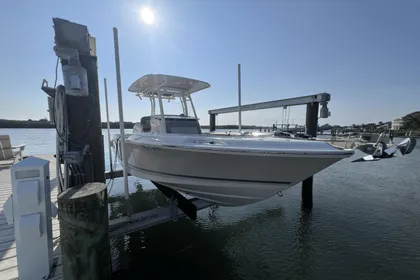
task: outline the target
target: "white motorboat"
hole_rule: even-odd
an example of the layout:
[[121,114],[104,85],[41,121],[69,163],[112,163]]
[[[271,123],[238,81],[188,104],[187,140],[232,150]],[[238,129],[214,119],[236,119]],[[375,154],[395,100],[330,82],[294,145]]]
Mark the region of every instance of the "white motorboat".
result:
[[[202,134],[195,109],[190,95],[209,87],[208,83],[187,78],[158,74],[150,74],[138,79],[129,87],[129,91],[134,92],[141,98],[149,98],[152,106],[151,115],[143,118],[141,122],[136,124],[131,134],[125,136],[125,141],[121,141],[118,134],[114,138],[116,147],[125,142],[125,150],[128,166],[128,172],[132,175],[153,181],[173,189],[219,205],[236,206],[249,204],[269,198],[279,192],[287,189],[344,158],[351,157],[355,151],[338,148],[324,142],[292,139],[224,136],[206,135]],[[164,99],[180,99],[183,111],[182,115],[164,115],[163,103]],[[160,114],[155,114],[155,100],[159,102]],[[190,111],[194,112],[192,116],[188,115]],[[188,108],[188,101],[191,109]]]

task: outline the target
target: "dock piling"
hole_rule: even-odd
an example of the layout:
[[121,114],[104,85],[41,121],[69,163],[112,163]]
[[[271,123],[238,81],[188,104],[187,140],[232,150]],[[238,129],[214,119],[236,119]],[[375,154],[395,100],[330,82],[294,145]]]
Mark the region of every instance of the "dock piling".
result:
[[94,280],[111,279],[111,257],[109,243],[109,231],[108,208],[107,186],[103,183],[89,183],[79,187],[70,188],[62,192],[58,197],[58,213],[60,221],[61,242],[63,274],[64,279]]
[[[53,18],[55,34],[55,40],[56,46],[60,48],[75,49],[79,54],[80,66],[86,70],[88,89],[88,96],[78,96],[66,94],[68,131],[68,151],[73,151],[78,152],[88,146],[88,159],[84,159],[82,164],[87,182],[105,182],[105,163],[104,150],[101,121],[99,93],[97,60],[96,51],[90,43],[92,38],[85,26],[59,18]],[[61,59],[63,65],[69,64],[69,60]],[[70,183],[69,187],[73,187]]]
[[[318,117],[319,103],[316,102],[307,104],[306,117],[305,133],[310,135],[315,138],[317,135]],[[313,207],[313,175],[302,182],[302,204],[303,208],[310,209]]]
[[[68,81],[65,90],[65,108],[60,114],[66,115],[67,126],[64,132],[66,145],[61,155],[57,151],[57,161],[72,165],[70,172],[64,171],[65,178],[69,180],[68,188],[58,195],[58,208],[60,226],[63,274],[63,279],[111,279],[111,262],[109,241],[107,188],[105,184],[105,164],[104,147],[101,123],[97,60],[95,39],[90,35],[86,26],[58,18],[53,18],[55,35],[55,47],[56,53],[61,59],[64,82]],[[78,77],[82,85],[81,89],[75,81],[74,77]],[[61,177],[61,169],[57,168],[57,178]]]
[[211,132],[215,131],[216,127],[216,114],[210,114],[210,124],[209,128],[210,132]]

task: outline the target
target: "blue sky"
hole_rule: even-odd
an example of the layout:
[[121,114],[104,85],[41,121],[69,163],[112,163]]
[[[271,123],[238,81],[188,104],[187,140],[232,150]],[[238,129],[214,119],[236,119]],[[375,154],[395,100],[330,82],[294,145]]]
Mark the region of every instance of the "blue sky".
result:
[[[320,123],[340,124],[365,123],[391,120],[420,109],[420,1],[354,0],[265,0],[212,0],[161,0],[151,1],[105,0],[83,1],[17,1],[3,1],[0,13],[1,56],[0,79],[0,118],[13,119],[36,119],[47,116],[47,97],[39,88],[44,77],[53,85],[56,56],[53,51],[54,39],[52,17],[59,17],[87,25],[92,36],[96,37],[97,47],[102,117],[105,121],[105,107],[102,78],[107,77],[110,100],[111,120],[118,121],[115,66],[112,27],[118,27],[119,33],[125,120],[135,121],[150,113],[149,102],[139,100],[127,91],[128,85],[146,73],[163,73],[194,78],[209,82],[212,87],[193,96],[201,123],[208,124],[208,109],[237,105],[237,63],[242,65],[242,104],[328,92],[333,96],[329,106],[333,115],[328,119],[320,119]],[[282,108],[243,113],[243,123],[269,125],[282,120]],[[156,13],[156,25],[146,26],[140,22],[138,10],[144,6],[150,6]],[[290,122],[304,124],[304,106],[290,108]],[[217,124],[237,123],[237,114],[218,115]]]

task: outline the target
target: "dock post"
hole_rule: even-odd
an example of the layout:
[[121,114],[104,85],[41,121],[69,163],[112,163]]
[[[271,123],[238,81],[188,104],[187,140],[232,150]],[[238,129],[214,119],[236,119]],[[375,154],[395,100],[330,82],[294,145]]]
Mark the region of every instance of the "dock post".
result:
[[[99,96],[98,73],[96,50],[95,44],[93,44],[94,38],[89,34],[86,26],[58,18],[53,18],[55,35],[54,39],[57,47],[78,50],[79,56],[80,66],[86,70],[89,96],[77,96],[66,94],[67,110],[67,117],[69,136],[68,151],[80,151],[88,146],[88,156],[84,158],[83,167],[86,174],[85,178],[89,182],[105,182],[105,165],[104,148],[101,123],[100,102]],[[69,60],[61,59],[63,65],[68,64]]]
[[[63,78],[67,77],[68,85],[66,89],[66,105],[67,109],[65,112],[67,124],[66,134],[68,141],[68,149],[64,150],[65,162],[73,157],[77,164],[81,166],[81,172],[72,172],[71,176],[82,173],[83,183],[78,180],[70,180],[69,188],[58,195],[60,229],[63,275],[63,279],[111,279],[111,261],[109,241],[107,188],[105,184],[105,166],[104,147],[101,122],[98,76],[98,68],[96,52],[96,39],[89,34],[87,26],[68,21],[60,18],[53,18],[55,37],[55,50],[63,66],[76,66],[79,72],[84,69],[87,75],[78,73],[87,79],[77,79],[68,75],[75,76],[73,70],[65,72],[63,67]],[[73,93],[72,82],[77,90],[82,84],[84,91]],[[74,53],[78,53],[78,59],[75,59]],[[56,159],[60,161],[60,154]],[[85,88],[87,82],[87,91]],[[68,55],[70,52],[73,56]],[[88,184],[80,185],[87,182]]]
[[[81,135],[85,134],[83,141],[86,145],[89,145],[89,149],[91,154],[90,159],[92,162],[92,176],[87,178],[92,178],[92,182],[101,182],[105,183],[105,166],[104,145],[104,141],[102,133],[100,104],[99,93],[98,76],[97,57],[90,55],[80,55],[80,60],[81,64],[87,71],[89,91],[90,95],[89,101],[86,100],[88,105],[88,111],[81,111],[78,107],[82,101],[77,96],[75,101],[70,95],[69,97],[68,106],[69,114],[77,114],[78,124],[74,123],[80,133],[75,135]],[[69,128],[72,129],[70,120],[72,120],[69,116]],[[83,124],[79,123],[81,119],[85,122]],[[89,128],[86,132],[86,126],[89,125]]]
[[[317,136],[318,117],[319,103],[315,102],[307,104],[306,117],[305,133],[315,137]],[[307,209],[311,209],[313,205],[313,175],[302,182],[302,206]]]
[[109,233],[108,208],[107,186],[103,183],[89,183],[82,186],[70,188],[62,192],[58,197],[58,213],[60,221],[60,225],[63,275],[63,279],[95,280],[104,279],[111,279],[111,259],[109,241]]
[[216,114],[210,114],[210,124],[209,128],[210,132],[211,132],[215,131],[216,127]]

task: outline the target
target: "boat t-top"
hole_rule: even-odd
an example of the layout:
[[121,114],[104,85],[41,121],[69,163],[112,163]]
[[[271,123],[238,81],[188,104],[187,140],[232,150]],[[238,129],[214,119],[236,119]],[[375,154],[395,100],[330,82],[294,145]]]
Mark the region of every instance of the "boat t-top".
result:
[[[175,190],[219,205],[230,206],[246,205],[269,198],[279,192],[287,189],[335,163],[354,154],[353,150],[342,149],[325,142],[292,139],[270,138],[219,137],[214,135],[202,133],[191,95],[210,87],[209,83],[193,79],[162,74],[149,74],[138,79],[127,89],[143,99],[148,98],[152,107],[150,116],[145,116],[135,126],[132,134],[126,135],[124,141],[116,134],[116,147],[124,143],[127,170],[131,175],[150,180]],[[179,115],[164,115],[164,100],[173,100],[180,99],[183,113]],[[156,101],[160,110],[159,114],[155,113]],[[190,104],[191,110],[186,106]]]
[[[208,83],[196,80],[166,75],[147,75],[138,79],[129,87],[128,91],[133,92],[141,99],[149,99],[151,106],[151,116],[143,116],[140,123],[136,123],[133,129],[133,133],[140,132],[149,132],[167,134],[165,133],[186,134],[201,134],[201,130],[195,108],[191,96],[194,93],[210,87]],[[164,115],[164,100],[169,102],[172,100],[179,100],[182,107],[182,113],[179,115]],[[156,114],[156,99],[160,110],[160,114]],[[189,115],[192,110],[193,116]]]

